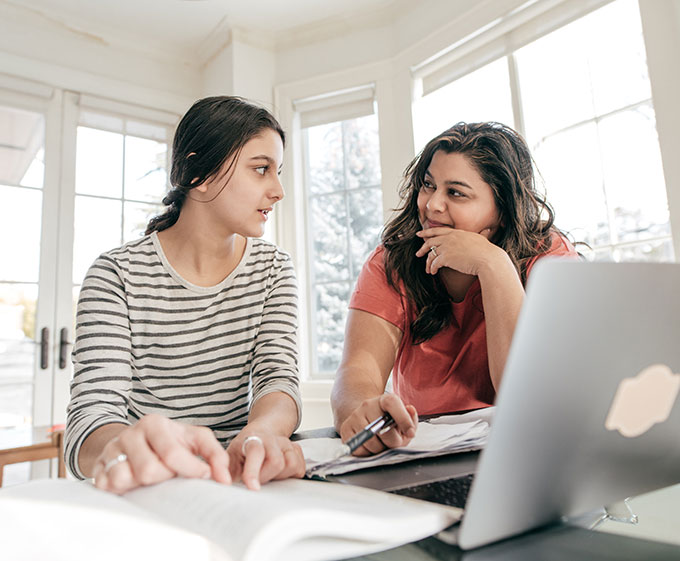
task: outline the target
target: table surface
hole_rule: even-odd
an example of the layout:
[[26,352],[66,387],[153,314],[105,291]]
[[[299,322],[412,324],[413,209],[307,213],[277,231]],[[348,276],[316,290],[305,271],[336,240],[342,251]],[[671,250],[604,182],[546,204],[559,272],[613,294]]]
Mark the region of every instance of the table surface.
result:
[[[606,520],[598,524],[593,531],[589,527],[601,517],[602,510],[587,514],[564,524],[558,524],[478,549],[465,552],[454,546],[448,545],[435,538],[429,538],[388,551],[358,558],[353,561],[429,561],[436,560],[459,561],[528,561],[549,559],[553,561],[591,560],[598,561],[651,561],[672,559],[680,561],[680,484],[628,499],[629,505],[638,518],[637,524]],[[301,432],[293,436],[295,440],[309,438],[338,436],[331,427]],[[358,472],[354,477],[344,477],[348,483],[363,481]]]

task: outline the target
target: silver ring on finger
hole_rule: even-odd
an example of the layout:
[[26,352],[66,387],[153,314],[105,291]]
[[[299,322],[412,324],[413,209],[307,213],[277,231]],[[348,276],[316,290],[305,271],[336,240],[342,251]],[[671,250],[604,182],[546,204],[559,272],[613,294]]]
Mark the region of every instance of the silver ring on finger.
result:
[[112,459],[106,462],[103,469],[104,473],[108,473],[110,469],[111,469],[118,464],[127,461],[128,457],[125,453],[121,453]]
[[431,246],[430,251],[436,258],[438,255],[436,250],[436,246]]
[[264,444],[263,443],[262,439],[258,436],[249,436],[243,441],[241,451],[245,457],[246,453],[247,444],[254,441],[258,442],[262,445]]

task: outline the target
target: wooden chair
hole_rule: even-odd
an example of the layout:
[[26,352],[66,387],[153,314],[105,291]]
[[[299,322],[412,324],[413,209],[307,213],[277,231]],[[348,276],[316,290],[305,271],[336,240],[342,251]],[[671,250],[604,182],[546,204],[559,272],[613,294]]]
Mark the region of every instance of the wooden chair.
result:
[[2,484],[4,466],[16,463],[56,458],[58,462],[58,477],[66,477],[64,458],[64,429],[53,430],[49,427],[12,427],[10,428],[0,428],[0,488]]

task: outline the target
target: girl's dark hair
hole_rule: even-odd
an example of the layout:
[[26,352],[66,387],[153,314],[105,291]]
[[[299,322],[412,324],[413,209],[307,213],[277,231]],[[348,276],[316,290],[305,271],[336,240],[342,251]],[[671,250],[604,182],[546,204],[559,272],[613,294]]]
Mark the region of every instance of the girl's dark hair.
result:
[[543,196],[536,191],[532,157],[524,139],[511,128],[497,122],[467,123],[460,122],[432,139],[406,169],[400,189],[401,202],[396,215],[385,227],[382,234],[382,242],[385,248],[385,267],[388,281],[397,291],[399,281],[403,282],[409,302],[414,308],[416,316],[410,327],[412,344],[425,342],[451,323],[452,317],[450,301],[444,285],[437,277],[425,273],[424,257],[418,258],[414,255],[424,241],[415,235],[422,227],[419,218],[417,198],[433,156],[438,151],[464,154],[486,183],[492,188],[500,219],[500,227],[491,241],[506,251],[517,269],[523,284],[526,282],[526,267],[530,259],[550,249],[553,232],[554,212]]
[[[189,191],[217,174],[225,163],[232,155],[236,156],[247,142],[268,128],[278,133],[285,145],[285,135],[280,125],[273,115],[264,108],[256,106],[239,97],[227,96],[215,96],[196,101],[183,117],[177,127],[173,141],[172,162],[170,179],[171,189],[162,201],[167,207],[164,212],[153,218],[148,223],[145,234],[166,229],[176,222]],[[226,172],[227,176],[237,158],[234,159]]]

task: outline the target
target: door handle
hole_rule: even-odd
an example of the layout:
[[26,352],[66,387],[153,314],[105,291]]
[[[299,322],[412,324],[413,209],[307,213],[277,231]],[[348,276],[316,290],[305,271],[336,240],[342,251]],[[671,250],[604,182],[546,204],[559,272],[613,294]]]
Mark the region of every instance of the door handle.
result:
[[59,356],[59,368],[63,370],[66,366],[67,360],[67,347],[72,344],[68,339],[68,331],[65,327],[60,330]]
[[40,348],[40,369],[48,369],[49,347],[49,328],[44,327],[41,329]]

